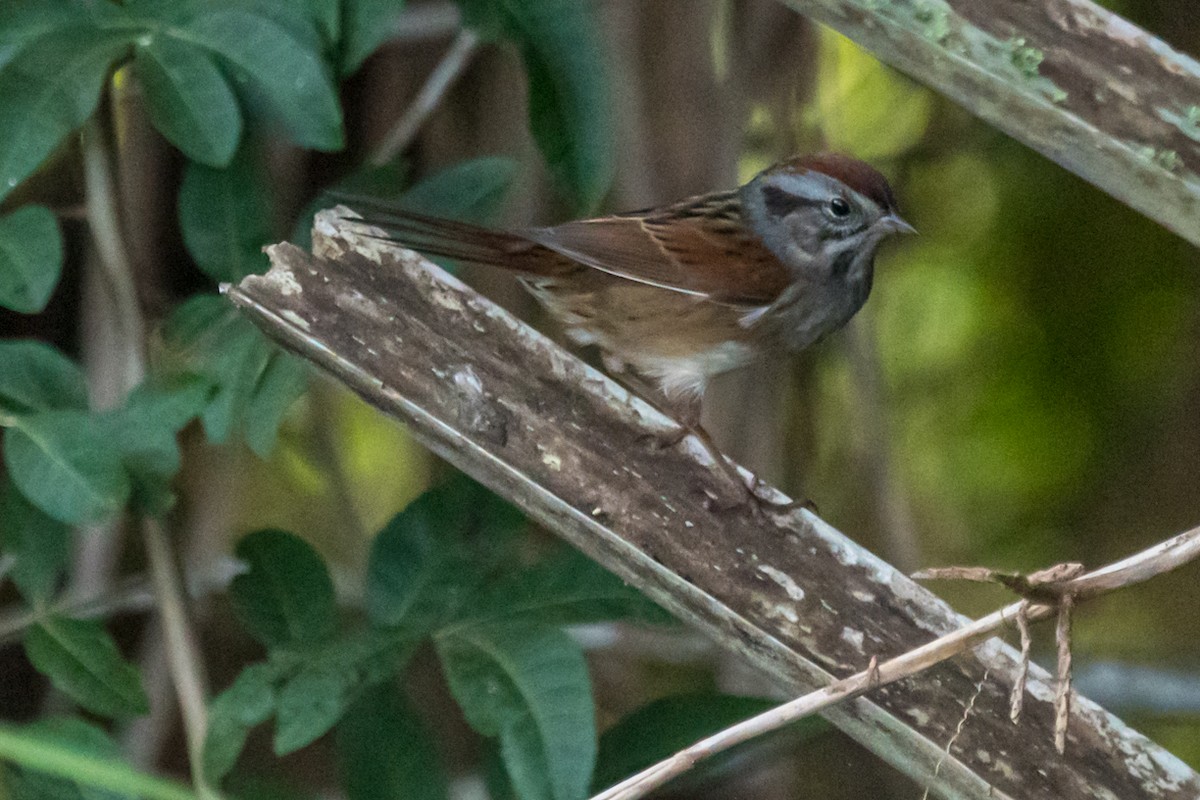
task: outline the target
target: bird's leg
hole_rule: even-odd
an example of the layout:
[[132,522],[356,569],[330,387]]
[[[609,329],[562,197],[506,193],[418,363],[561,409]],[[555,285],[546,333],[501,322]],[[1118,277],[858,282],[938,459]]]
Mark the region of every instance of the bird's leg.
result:
[[732,510],[749,504],[756,512],[766,509],[782,513],[802,507],[814,510],[813,504],[808,499],[777,502],[758,494],[759,479],[753,475],[747,481],[732,460],[725,456],[711,435],[701,423],[701,395],[689,396],[681,400],[675,400],[622,365],[605,363],[611,374],[658,410],[679,423],[679,428],[666,433],[649,435],[657,448],[666,449],[677,445],[689,436],[693,436],[708,453],[716,466],[737,489],[738,500],[717,506],[719,510]]
[[708,452],[722,472],[739,488],[740,494],[738,499],[728,504],[719,504],[718,499],[713,498],[715,509],[720,511],[737,509],[747,505],[756,513],[768,510],[779,513],[785,513],[802,507],[815,512],[816,506],[808,499],[777,501],[759,494],[758,489],[762,482],[756,475],[750,474],[748,482],[735,463],[723,454],[709,432],[697,422],[689,427],[689,433],[695,437]]
[[606,356],[603,360],[607,371],[619,382],[661,413],[679,423],[678,427],[668,432],[647,434],[641,438],[651,441],[657,449],[668,449],[677,445],[700,427],[700,402],[698,397],[683,403],[674,402],[655,386],[647,382],[621,362]]

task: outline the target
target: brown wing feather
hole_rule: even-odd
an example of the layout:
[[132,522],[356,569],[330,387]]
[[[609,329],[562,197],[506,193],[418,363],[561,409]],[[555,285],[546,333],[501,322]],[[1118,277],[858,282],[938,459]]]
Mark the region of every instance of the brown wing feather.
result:
[[521,231],[526,237],[577,262],[627,279],[729,303],[752,305],[771,303],[789,283],[786,268],[741,222],[735,197],[731,192],[688,199],[661,209],[566,223],[558,226]]
[[500,267],[533,275],[556,277],[567,274],[583,265],[625,279],[738,305],[765,305],[777,298],[789,281],[785,266],[743,225],[735,193],[720,193],[690,198],[656,209],[567,223],[552,227],[505,231],[425,215],[364,198],[346,198],[363,215],[360,221],[383,230],[387,238],[427,254]]

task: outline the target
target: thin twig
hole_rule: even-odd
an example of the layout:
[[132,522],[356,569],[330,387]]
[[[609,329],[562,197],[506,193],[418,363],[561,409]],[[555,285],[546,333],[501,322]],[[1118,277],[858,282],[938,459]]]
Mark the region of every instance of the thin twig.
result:
[[[682,774],[704,759],[872,689],[915,674],[987,641],[1024,611],[1029,620],[1043,619],[1058,610],[1054,605],[1021,600],[913,650],[819,689],[702,740],[595,796],[591,800],[636,800]],[[1079,600],[1138,583],[1176,568],[1200,556],[1200,527],[1196,527],[1128,558],[1061,584],[1062,597]]]
[[133,275],[133,267],[126,248],[119,220],[117,192],[111,170],[111,156],[108,135],[103,122],[96,114],[85,123],[81,136],[84,168],[86,213],[91,233],[107,284],[107,289],[116,311],[115,318],[126,351],[121,376],[117,375],[122,397],[143,379],[145,372],[145,326]]
[[[94,246],[87,256],[83,287],[82,324],[82,349],[91,406],[101,411],[119,405],[131,388],[142,379],[144,368],[144,325],[119,217],[117,193],[112,173],[112,150],[108,127],[103,121],[107,103],[84,124],[80,136],[84,184],[84,212]],[[111,592],[125,538],[122,518],[114,518],[86,525],[75,539],[66,595],[74,597],[96,597]]]
[[369,157],[370,163],[376,166],[386,164],[406,148],[429,116],[436,108],[450,87],[462,73],[479,45],[479,37],[471,30],[465,27],[459,33],[444,56],[432,72],[412,103],[385,136]]
[[389,43],[405,43],[418,42],[448,36],[458,30],[461,25],[461,14],[456,4],[449,2],[441,2],[407,6],[398,19],[395,30],[389,39]]
[[[120,333],[120,346],[125,354],[115,386],[117,396],[122,398],[145,377],[146,370],[146,330],[138,299],[131,260],[128,255],[119,220],[117,192],[111,169],[111,156],[108,132],[100,115],[93,115],[85,124],[82,135],[87,218],[114,306]],[[207,722],[202,662],[186,612],[183,586],[165,533],[158,520],[146,517],[141,526],[165,640],[168,644],[166,656],[183,717],[195,789],[202,798],[220,796],[204,781],[201,758]]]
[[[89,619],[108,618],[117,614],[149,611],[156,605],[148,574],[140,573],[123,577],[110,592],[96,597],[82,598],[65,594],[39,612],[22,605],[11,607],[0,611],[0,646],[17,638],[29,627],[47,614],[61,614],[77,618]],[[191,570],[187,580],[187,593],[189,598],[196,599],[225,589],[241,567],[233,558],[222,558],[199,570]]]
[[197,641],[186,612],[183,587],[165,531],[157,519],[146,517],[142,525],[150,572],[162,624],[162,632],[166,643],[165,654],[179,701],[185,731],[194,787],[201,798],[215,798],[220,796],[207,782],[203,774],[202,757],[207,728],[206,682]]

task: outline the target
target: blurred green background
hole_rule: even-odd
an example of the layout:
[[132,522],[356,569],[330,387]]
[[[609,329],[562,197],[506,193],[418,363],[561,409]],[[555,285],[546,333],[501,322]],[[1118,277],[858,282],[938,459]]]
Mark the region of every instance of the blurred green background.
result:
[[[612,105],[598,117],[615,146],[615,179],[601,207],[621,211],[737,184],[775,160],[797,152],[832,148],[869,160],[892,179],[903,213],[921,234],[884,247],[871,300],[849,329],[799,357],[778,360],[720,379],[706,411],[711,429],[738,459],[786,489],[812,498],[833,525],[905,569],[961,563],[1029,571],[1066,560],[1097,566],[1150,545],[1200,522],[1200,251],[879,61],[847,39],[767,0],[605,0],[592,4]],[[318,379],[284,419],[278,447],[264,460],[237,444],[216,446],[188,429],[176,513],[186,567],[202,574],[248,530],[272,526],[301,534],[331,562],[335,583],[347,593],[360,584],[370,534],[448,471],[397,426],[332,384]],[[1193,567],[1089,604],[1076,616],[1075,657],[1079,688],[1196,767],[1200,766],[1200,592]],[[500,155],[516,161],[515,181],[497,221],[548,224],[571,216],[528,132],[526,86],[519,55],[509,46],[481,46],[403,155],[404,172],[414,181],[469,158]],[[411,3],[403,33],[384,45],[342,87],[349,149],[322,156],[272,141],[265,163],[277,238],[286,237],[293,214],[375,145],[408,104],[455,34],[445,5]],[[182,160],[149,126],[135,85],[116,101],[125,216],[152,322],[206,281],[190,264],[173,216]],[[768,743],[677,796],[913,797],[918,790],[840,734],[827,731]],[[760,695],[770,689],[685,633],[673,632],[648,644],[627,632],[629,648],[599,638],[589,653],[602,727],[657,696],[714,688]],[[80,353],[84,236],[70,212],[78,203],[78,171],[62,153],[17,198],[50,200],[62,214],[69,256],[63,282],[46,312],[32,317],[0,312],[3,336],[35,336]],[[1104,4],[1186,52],[1200,54],[1200,11],[1193,0],[1130,0]],[[255,648],[228,624],[228,609],[216,598],[202,620],[219,686]],[[465,279],[548,330],[554,330],[508,276],[470,269]],[[932,587],[968,615],[981,615],[1009,598],[997,588],[939,583]],[[5,681],[6,716],[28,716],[38,682],[14,666]],[[1049,631],[1038,630],[1036,654],[1044,664],[1051,651]],[[161,758],[178,766],[183,755],[168,735]],[[292,760],[289,768],[320,773],[319,762]],[[447,744],[451,764],[470,759]]]

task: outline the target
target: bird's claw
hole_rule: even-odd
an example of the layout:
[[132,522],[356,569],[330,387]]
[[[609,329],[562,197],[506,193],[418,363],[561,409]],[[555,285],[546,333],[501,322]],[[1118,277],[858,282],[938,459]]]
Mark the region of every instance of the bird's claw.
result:
[[720,513],[748,509],[752,516],[761,521],[769,513],[773,515],[785,515],[799,509],[804,509],[813,513],[817,512],[816,504],[808,498],[783,500],[777,500],[759,491],[766,485],[754,475],[749,483],[743,481],[739,475],[736,479],[739,489],[736,499],[718,497],[706,491],[705,508],[710,511]]
[[663,432],[644,433],[638,437],[640,442],[647,444],[655,450],[666,450],[676,446],[694,432],[691,427],[680,425],[672,430]]

